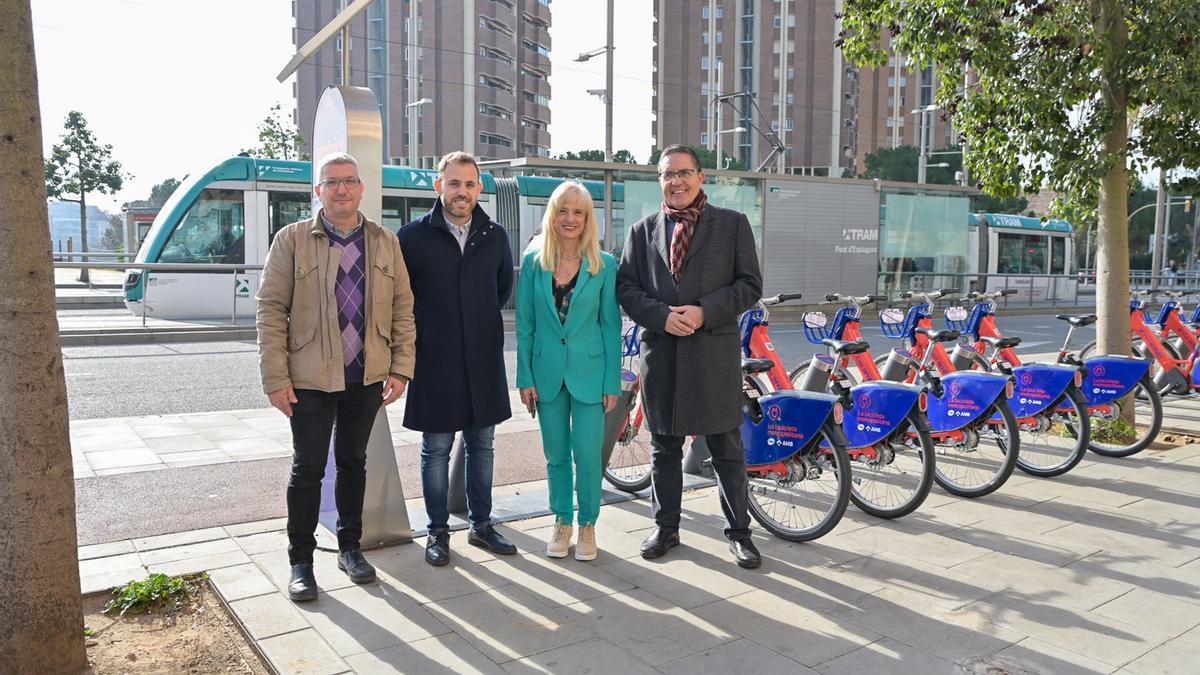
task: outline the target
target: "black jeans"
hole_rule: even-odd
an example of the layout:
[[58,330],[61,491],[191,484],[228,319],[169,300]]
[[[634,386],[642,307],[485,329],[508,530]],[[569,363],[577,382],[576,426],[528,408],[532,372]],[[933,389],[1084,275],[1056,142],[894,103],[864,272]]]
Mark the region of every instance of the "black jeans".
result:
[[[728,432],[705,436],[717,477],[721,507],[726,521],[725,535],[732,542],[750,536],[750,517],[748,511],[748,482],[740,428]],[[652,434],[652,513],[658,527],[678,531],[681,515],[682,472],[683,444],[686,437]]]
[[[311,562],[316,545],[315,532],[319,518],[321,487],[332,434],[336,467],[335,486],[335,501],[338,513],[337,532],[339,551],[358,549],[362,531],[362,515],[365,485],[366,446],[381,402],[382,382],[329,393],[315,390],[297,389],[291,424],[294,451],[291,474],[287,489],[287,525],[290,563]],[[333,434],[336,421],[337,433]]]

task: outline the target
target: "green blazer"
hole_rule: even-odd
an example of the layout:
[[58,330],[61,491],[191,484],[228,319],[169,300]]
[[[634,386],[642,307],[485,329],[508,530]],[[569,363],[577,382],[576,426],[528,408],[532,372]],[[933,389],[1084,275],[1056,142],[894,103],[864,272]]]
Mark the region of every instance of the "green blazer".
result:
[[537,250],[529,250],[521,266],[516,300],[517,364],[517,388],[536,387],[539,399],[552,400],[564,385],[572,396],[584,403],[600,403],[602,395],[620,394],[621,344],[621,318],[615,288],[617,262],[611,254],[600,252],[603,268],[597,273],[590,270],[586,258],[582,262],[565,323],[560,322],[553,295],[553,272],[542,269]]

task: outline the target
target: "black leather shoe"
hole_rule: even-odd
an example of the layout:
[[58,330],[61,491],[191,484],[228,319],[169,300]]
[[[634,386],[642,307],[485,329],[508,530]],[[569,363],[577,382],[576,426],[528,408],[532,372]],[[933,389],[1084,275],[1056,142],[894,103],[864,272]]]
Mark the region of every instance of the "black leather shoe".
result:
[[287,590],[289,598],[296,602],[312,601],[316,599],[318,591],[313,570],[313,562],[303,562],[291,565],[291,576]]
[[751,539],[749,537],[730,542],[729,547],[734,556],[737,563],[740,567],[748,569],[754,569],[761,566],[761,556],[759,552]]
[[450,560],[449,541],[450,534],[446,532],[436,535],[430,535],[427,540],[425,551],[425,558],[426,562],[434,566],[445,566]]
[[517,548],[489,524],[480,530],[471,530],[468,535],[468,543],[485,549],[497,555],[513,555],[517,553]]
[[345,572],[355,584],[366,584],[376,580],[376,570],[357,549],[339,552],[337,565],[339,569]]
[[641,556],[645,559],[653,559],[661,557],[667,553],[669,549],[680,544],[680,540],[678,530],[668,529],[659,527],[641,544]]

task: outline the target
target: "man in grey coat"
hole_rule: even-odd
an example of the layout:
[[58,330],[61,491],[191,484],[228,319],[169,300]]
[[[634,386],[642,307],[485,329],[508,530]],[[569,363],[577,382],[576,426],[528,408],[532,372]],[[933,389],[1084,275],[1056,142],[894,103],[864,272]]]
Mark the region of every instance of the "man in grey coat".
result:
[[642,390],[653,450],[653,514],[658,528],[640,547],[643,558],[658,558],[679,543],[683,445],[688,435],[704,436],[713,459],[730,547],[739,566],[755,569],[762,560],[750,537],[746,470],[740,433],[742,376],[738,317],[761,297],[761,276],[753,234],[745,214],[708,204],[702,186],[704,179],[696,153],[686,146],[672,145],[663,150],[658,167],[664,198],[660,211],[635,223],[630,230],[619,267],[617,282],[618,300],[630,318],[642,326]]

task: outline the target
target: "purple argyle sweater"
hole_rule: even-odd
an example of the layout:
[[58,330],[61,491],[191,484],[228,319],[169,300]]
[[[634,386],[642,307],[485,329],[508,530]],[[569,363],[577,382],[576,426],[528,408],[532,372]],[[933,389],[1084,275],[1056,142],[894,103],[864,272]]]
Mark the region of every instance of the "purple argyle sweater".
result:
[[365,357],[364,350],[365,302],[365,249],[363,235],[364,229],[361,225],[344,238],[326,221],[325,226],[332,247],[342,253],[336,278],[335,293],[338,310],[338,318],[341,337],[346,388],[361,386],[364,380]]

